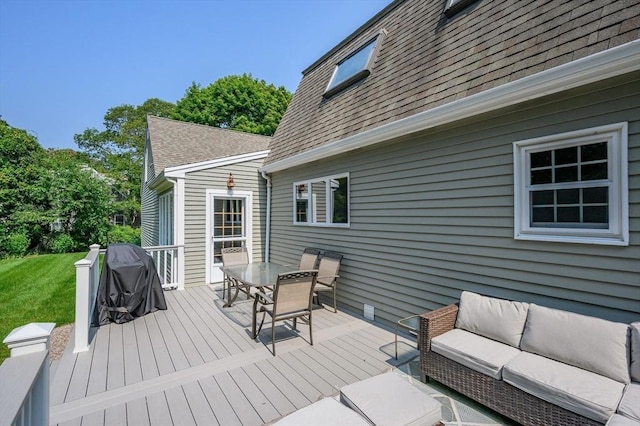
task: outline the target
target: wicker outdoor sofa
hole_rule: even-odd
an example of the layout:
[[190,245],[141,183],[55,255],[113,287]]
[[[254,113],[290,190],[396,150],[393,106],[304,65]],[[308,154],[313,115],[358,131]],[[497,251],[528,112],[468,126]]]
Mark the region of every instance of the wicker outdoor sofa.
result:
[[628,325],[529,304],[486,297],[463,291],[460,302],[421,315],[419,336],[420,342],[420,363],[422,374],[453,389],[507,417],[525,425],[640,425],[640,322]]

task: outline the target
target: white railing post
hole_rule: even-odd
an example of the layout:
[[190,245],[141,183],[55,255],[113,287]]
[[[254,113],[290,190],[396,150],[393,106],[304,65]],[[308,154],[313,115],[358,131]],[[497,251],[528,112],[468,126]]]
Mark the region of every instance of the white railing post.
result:
[[7,359],[0,367],[0,374],[2,385],[0,389],[0,424],[15,425],[20,424],[49,425],[49,348],[50,336],[56,323],[31,323],[15,329],[2,341],[10,348],[11,358]]
[[100,246],[96,244],[90,246],[90,251],[84,259],[75,262],[76,270],[76,301],[74,334],[75,338],[74,353],[86,351],[89,349],[89,335],[99,278],[98,267],[99,250]]
[[178,290],[185,290],[185,254],[184,245],[180,245],[177,249],[177,270],[175,276],[174,281],[177,280],[178,286]]

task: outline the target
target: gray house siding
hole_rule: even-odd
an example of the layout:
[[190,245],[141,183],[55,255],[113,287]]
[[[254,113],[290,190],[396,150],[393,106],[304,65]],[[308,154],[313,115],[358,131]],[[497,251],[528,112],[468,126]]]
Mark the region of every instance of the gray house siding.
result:
[[[152,177],[155,176],[154,164],[150,161],[145,165],[147,168],[147,172],[142,174],[141,199],[141,246],[155,246],[158,242],[158,196],[156,192],[150,189],[144,180],[148,176]],[[145,149],[150,150],[148,142]],[[146,154],[145,158],[151,156]]]
[[187,173],[185,179],[185,286],[204,285],[206,278],[206,246],[209,242],[206,226],[206,189],[226,189],[226,183],[229,173],[233,174],[236,191],[253,191],[253,261],[259,262],[263,260],[264,227],[266,211],[266,185],[258,170],[263,164],[263,159]]
[[[305,245],[344,253],[338,289],[338,302],[362,313],[364,303],[375,306],[376,319],[391,322],[409,314],[420,313],[456,301],[463,289],[493,296],[526,301],[620,321],[639,320],[640,311],[640,75],[635,73],[502,110],[436,128],[410,138],[379,144],[273,174],[273,193],[270,260],[281,263],[295,263]],[[513,142],[623,121],[628,121],[630,243],[627,247],[514,240]],[[293,181],[350,172],[350,228],[340,228],[293,225]]]

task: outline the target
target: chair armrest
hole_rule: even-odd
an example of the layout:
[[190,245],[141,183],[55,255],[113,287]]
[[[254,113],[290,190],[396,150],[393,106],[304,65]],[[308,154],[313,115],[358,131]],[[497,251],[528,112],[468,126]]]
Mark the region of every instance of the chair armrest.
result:
[[255,297],[255,303],[259,302],[263,304],[273,304],[274,302],[272,298],[268,295],[260,290],[252,295]]
[[430,351],[430,345],[431,339],[453,329],[456,321],[458,311],[458,307],[455,303],[420,315],[419,336],[420,342],[419,344],[421,353]]
[[[319,282],[323,281],[322,284],[329,285],[331,285],[336,279],[340,277],[339,275],[326,275],[324,276],[319,276],[315,279]],[[324,283],[328,282],[331,284],[326,284]]]

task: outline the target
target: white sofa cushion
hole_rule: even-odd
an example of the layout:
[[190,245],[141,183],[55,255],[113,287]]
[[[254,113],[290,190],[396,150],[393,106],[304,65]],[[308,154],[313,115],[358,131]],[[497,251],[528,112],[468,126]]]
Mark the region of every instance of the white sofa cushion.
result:
[[431,340],[431,350],[461,364],[474,370],[497,379],[502,377],[502,367],[521,352],[518,349],[500,342],[460,329],[454,329],[436,337]]
[[618,414],[615,414],[608,420],[605,426],[640,426],[640,422],[637,421]]
[[504,366],[502,375],[504,381],[524,391],[541,399],[591,419],[604,423],[615,413],[624,391],[625,385],[619,382],[598,374],[527,352],[522,352]]
[[597,318],[531,304],[529,308],[528,316],[520,346],[523,351],[530,352],[600,374],[622,383],[629,383],[630,379],[629,372],[628,325]]
[[640,422],[640,383],[634,382],[630,382],[625,389],[622,399],[620,403],[617,412],[627,417],[632,418],[639,422]]
[[635,322],[630,325],[631,336],[630,340],[631,344],[631,354],[630,373],[632,381],[640,382],[640,322]]
[[333,398],[325,398],[306,407],[300,409],[290,414],[273,424],[279,426],[313,426],[336,425],[341,424],[359,426],[370,426],[369,422],[357,413]]
[[[421,425],[431,426],[439,422],[441,418],[441,404],[420,388],[425,386],[421,383],[409,383],[414,380],[409,377],[404,377],[394,372],[390,372],[366,379],[341,388],[340,393],[340,400],[375,425],[385,426],[404,425],[417,426]],[[338,424],[348,424],[342,422]]]
[[455,327],[466,330],[515,347],[519,346],[525,323],[527,317],[528,303],[516,302],[483,296],[467,291],[463,291],[460,298],[460,302]]

